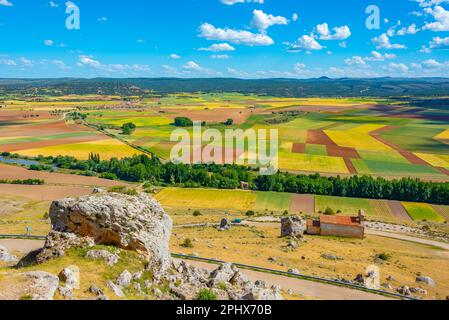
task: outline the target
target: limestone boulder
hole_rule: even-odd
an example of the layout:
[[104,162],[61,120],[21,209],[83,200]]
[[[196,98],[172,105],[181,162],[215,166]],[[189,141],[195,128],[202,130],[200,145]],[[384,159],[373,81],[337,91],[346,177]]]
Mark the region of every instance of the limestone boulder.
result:
[[306,221],[301,218],[296,216],[294,217],[287,217],[282,219],[281,222],[281,237],[287,237],[289,236],[295,238],[301,238],[303,237],[306,230]]

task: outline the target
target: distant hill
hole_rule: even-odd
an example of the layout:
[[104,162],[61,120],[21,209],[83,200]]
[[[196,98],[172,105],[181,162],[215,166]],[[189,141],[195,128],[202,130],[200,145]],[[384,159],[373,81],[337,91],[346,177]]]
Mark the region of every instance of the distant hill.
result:
[[0,94],[10,93],[33,94],[98,94],[139,95],[151,93],[163,94],[181,92],[237,92],[245,94],[256,94],[289,97],[310,97],[314,96],[327,97],[336,97],[340,96],[353,97],[369,96],[374,97],[433,96],[449,96],[449,78],[380,78],[358,79],[350,78],[332,79],[323,77],[316,79],[257,79],[252,80],[231,78],[194,78],[190,79],[170,78],[103,78],[83,79],[71,78],[49,79],[0,79]]

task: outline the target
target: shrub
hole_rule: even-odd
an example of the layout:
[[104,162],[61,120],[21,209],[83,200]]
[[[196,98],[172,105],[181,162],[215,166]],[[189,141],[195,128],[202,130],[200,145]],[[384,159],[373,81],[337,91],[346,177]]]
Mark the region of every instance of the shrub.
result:
[[327,207],[324,212],[325,215],[335,215],[335,211],[332,209],[333,208]]
[[250,216],[248,217],[253,216],[255,215],[255,212],[251,210],[250,210],[246,212],[246,216]]
[[202,215],[200,211],[197,210],[193,212],[193,216],[196,217],[197,217]]
[[284,217],[285,216],[289,215],[289,211],[287,210],[286,209],[283,213]]
[[117,180],[117,176],[113,173],[107,172],[105,172],[100,175],[100,178],[111,180]]
[[212,300],[217,300],[217,296],[216,295],[212,290],[208,289],[203,289],[198,293],[197,298],[197,300],[205,301]]
[[190,238],[186,238],[182,244],[181,245],[182,247],[187,248],[192,248],[194,247],[193,244],[192,240]]
[[176,117],[174,121],[174,126],[179,127],[189,127],[193,126],[193,121],[190,119],[186,117]]
[[392,256],[386,253],[380,253],[375,256],[375,260],[379,260],[377,259],[384,261],[388,261],[391,257]]

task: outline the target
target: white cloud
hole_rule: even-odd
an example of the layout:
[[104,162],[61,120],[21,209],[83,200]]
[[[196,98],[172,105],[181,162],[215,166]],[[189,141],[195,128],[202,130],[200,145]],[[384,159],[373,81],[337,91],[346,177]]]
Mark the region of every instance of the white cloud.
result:
[[254,10],[253,13],[253,18],[251,24],[254,28],[258,29],[259,31],[263,33],[270,27],[276,25],[286,25],[288,24],[288,20],[284,17],[280,16],[272,16],[274,15],[264,13],[262,10]]
[[183,67],[183,69],[193,71],[202,71],[203,69],[199,64],[193,61],[188,61]]
[[0,0],[0,6],[13,6],[13,3],[7,0]]
[[100,17],[96,20],[99,22],[106,22],[108,19],[105,17]]
[[350,66],[354,65],[359,66],[365,66],[366,64],[365,59],[360,56],[354,56],[351,58],[349,58],[344,61],[346,65],[350,65]]
[[147,65],[135,64],[131,65],[127,64],[104,64],[99,61],[94,59],[93,56],[87,55],[81,55],[78,57],[78,61],[77,65],[80,67],[89,67],[94,69],[103,71],[107,73],[113,73],[130,74],[143,73],[141,72],[147,73],[151,71],[151,67]]
[[52,40],[44,40],[44,44],[47,46],[53,46],[54,45],[54,41]]
[[407,72],[409,69],[410,68],[406,65],[402,63],[393,63],[393,62],[388,65],[388,67],[389,71],[394,72],[398,72],[396,71],[403,72]]
[[241,44],[249,46],[266,46],[274,44],[274,41],[268,35],[264,34],[255,34],[248,31],[238,30],[217,28],[212,25],[208,23],[205,23],[200,26],[200,32],[199,36],[209,40],[226,41],[236,44]]
[[298,21],[299,17],[300,16],[296,13],[295,12],[292,16],[292,20],[295,22]]
[[407,27],[403,27],[403,28],[397,31],[396,35],[400,36],[407,35],[412,35],[417,33],[421,30],[420,29],[416,27],[416,24],[411,24],[411,25]]
[[336,27],[331,30],[333,31],[330,30],[328,25],[327,23],[323,23],[316,26],[314,32],[320,40],[343,40],[347,39],[351,36],[351,32],[349,27],[347,26]]
[[206,48],[200,48],[197,50],[202,51],[209,51],[216,52],[231,51],[235,51],[235,48],[230,45],[227,43],[221,43],[219,44],[214,44]]
[[438,37],[434,37],[429,43],[428,47],[424,46],[421,47],[423,48],[419,51],[425,53],[429,53],[433,50],[431,49],[449,49],[449,37],[442,38]]
[[55,8],[59,7],[59,5],[53,1],[49,1],[49,6]]
[[389,54],[387,53],[383,55],[380,53],[376,51],[372,51],[370,57],[366,57],[365,60],[370,61],[383,61],[393,59],[397,58],[395,54]]
[[220,0],[220,2],[226,5],[233,5],[239,3],[256,3],[263,4],[264,2],[264,0]]
[[443,7],[439,6],[436,6],[432,8],[425,8],[424,11],[428,14],[432,15],[435,20],[434,22],[426,23],[423,28],[423,30],[442,31],[449,31],[449,11],[446,11]]
[[227,72],[232,75],[238,77],[247,77],[250,75],[247,72],[239,70],[232,68],[227,68]]
[[214,59],[220,59],[225,60],[230,58],[230,56],[226,54],[222,54],[220,55],[212,55],[211,57]]
[[182,58],[177,54],[171,54],[170,53],[169,58],[172,59],[176,60]]
[[376,46],[376,49],[405,49],[406,47],[405,45],[399,44],[392,44],[387,34],[384,33],[379,36],[372,39],[372,43]]
[[297,49],[314,50],[322,50],[324,47],[320,44],[311,36],[307,35],[304,35],[298,39],[295,43],[291,44],[290,49],[297,50]]

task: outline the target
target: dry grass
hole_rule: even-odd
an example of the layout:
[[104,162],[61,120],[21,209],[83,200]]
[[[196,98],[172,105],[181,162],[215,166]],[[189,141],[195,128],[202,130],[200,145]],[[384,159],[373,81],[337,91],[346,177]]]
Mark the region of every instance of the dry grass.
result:
[[[440,270],[446,270],[449,264],[449,257],[447,253],[431,247],[403,241],[372,236],[364,240],[344,239],[321,237],[307,237],[307,243],[301,244],[297,252],[286,252],[282,250],[287,240],[279,238],[280,229],[269,227],[236,227],[226,232],[220,232],[211,227],[193,228],[176,229],[176,236],[172,237],[171,246],[173,252],[189,254],[195,252],[204,257],[243,263],[285,271],[291,268],[298,268],[302,273],[330,278],[341,277],[352,280],[357,274],[362,273],[368,265],[374,264],[375,255],[381,253],[387,253],[391,256],[390,260],[380,265],[382,281],[390,274],[397,280],[391,283],[395,288],[405,284],[414,287],[420,286],[414,282],[418,273],[432,277],[438,284],[436,288],[423,287],[430,292],[427,298],[440,299],[446,297],[449,293],[449,273]],[[345,259],[337,262],[325,260],[320,256],[324,253],[331,253]],[[198,240],[193,242],[195,248],[187,249],[179,246],[186,238]],[[277,261],[283,265],[274,264],[268,261],[268,257],[276,257]]]

